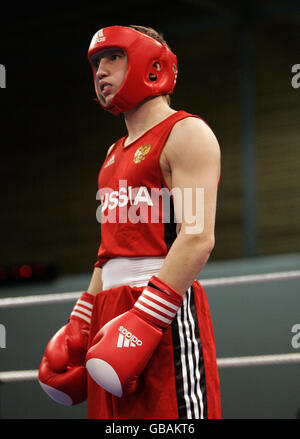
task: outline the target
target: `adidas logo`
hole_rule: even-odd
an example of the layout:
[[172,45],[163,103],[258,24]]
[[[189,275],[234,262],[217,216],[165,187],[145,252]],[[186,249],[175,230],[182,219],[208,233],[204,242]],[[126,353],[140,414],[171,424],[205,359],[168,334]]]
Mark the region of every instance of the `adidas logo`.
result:
[[140,346],[142,345],[142,341],[140,340],[128,330],[121,326],[119,328],[119,332],[120,332],[118,337],[117,346],[118,348],[129,347],[135,347]]
[[101,43],[99,42],[103,42],[107,39],[104,37],[103,30],[104,29],[100,29],[97,33],[96,42]]

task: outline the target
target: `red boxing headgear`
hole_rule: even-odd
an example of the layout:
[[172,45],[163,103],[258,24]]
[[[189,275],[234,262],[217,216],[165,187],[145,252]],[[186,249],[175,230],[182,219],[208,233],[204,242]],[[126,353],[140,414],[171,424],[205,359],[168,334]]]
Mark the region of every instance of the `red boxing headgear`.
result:
[[[166,45],[147,35],[132,28],[120,26],[110,26],[102,29],[97,32],[92,39],[88,52],[88,56],[93,72],[95,88],[98,100],[103,108],[116,115],[130,110],[147,98],[172,93],[176,83],[177,73],[177,60],[176,56]],[[99,80],[96,73],[98,67],[95,61],[97,53],[107,48],[117,48],[123,50],[127,57],[127,71],[123,82],[119,90],[113,98],[109,106],[106,107],[99,88]],[[155,67],[155,63],[159,63],[160,68],[159,72]]]

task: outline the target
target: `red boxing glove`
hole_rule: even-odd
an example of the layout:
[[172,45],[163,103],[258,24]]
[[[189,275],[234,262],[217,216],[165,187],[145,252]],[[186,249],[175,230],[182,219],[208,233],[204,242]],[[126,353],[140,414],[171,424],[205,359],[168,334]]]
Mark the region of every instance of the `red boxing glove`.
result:
[[90,376],[96,383],[115,396],[121,397],[126,392],[133,392],[137,385],[138,378],[151,358],[161,339],[164,329],[170,325],[182,303],[182,295],[177,292],[155,276],[153,276],[134,305],[132,309],[115,318],[102,327],[95,337],[86,357],[86,367]]
[[92,310],[94,301],[94,296],[85,291],[78,300],[70,316],[68,324],[64,326],[52,337],[47,346],[39,368],[39,381],[41,386],[48,396],[57,402],[69,406],[81,403],[86,400],[87,394],[87,377],[85,363]]

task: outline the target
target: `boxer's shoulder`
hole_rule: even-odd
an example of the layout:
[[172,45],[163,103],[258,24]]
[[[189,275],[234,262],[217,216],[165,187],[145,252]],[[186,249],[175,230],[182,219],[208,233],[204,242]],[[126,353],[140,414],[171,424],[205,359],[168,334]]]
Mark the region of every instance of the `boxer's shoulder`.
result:
[[219,145],[215,135],[211,128],[207,124],[205,121],[199,118],[190,116],[177,122],[172,129],[164,148],[164,156],[167,161],[175,161],[177,156],[182,161],[182,155],[196,155],[200,152],[219,151]]

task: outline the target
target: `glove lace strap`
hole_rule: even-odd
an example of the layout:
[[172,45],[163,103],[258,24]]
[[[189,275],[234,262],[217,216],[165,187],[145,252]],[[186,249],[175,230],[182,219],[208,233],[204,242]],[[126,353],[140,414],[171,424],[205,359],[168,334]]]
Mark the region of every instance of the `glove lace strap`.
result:
[[94,296],[86,292],[85,291],[77,301],[71,313],[70,318],[74,318],[85,321],[89,324],[91,323],[91,319],[94,300]]
[[171,288],[167,289],[166,284],[162,285],[164,289],[160,288],[160,285],[157,285],[155,277],[150,279],[148,284],[135,304],[133,308],[145,319],[162,328],[169,326],[177,313],[182,301],[182,296]]

